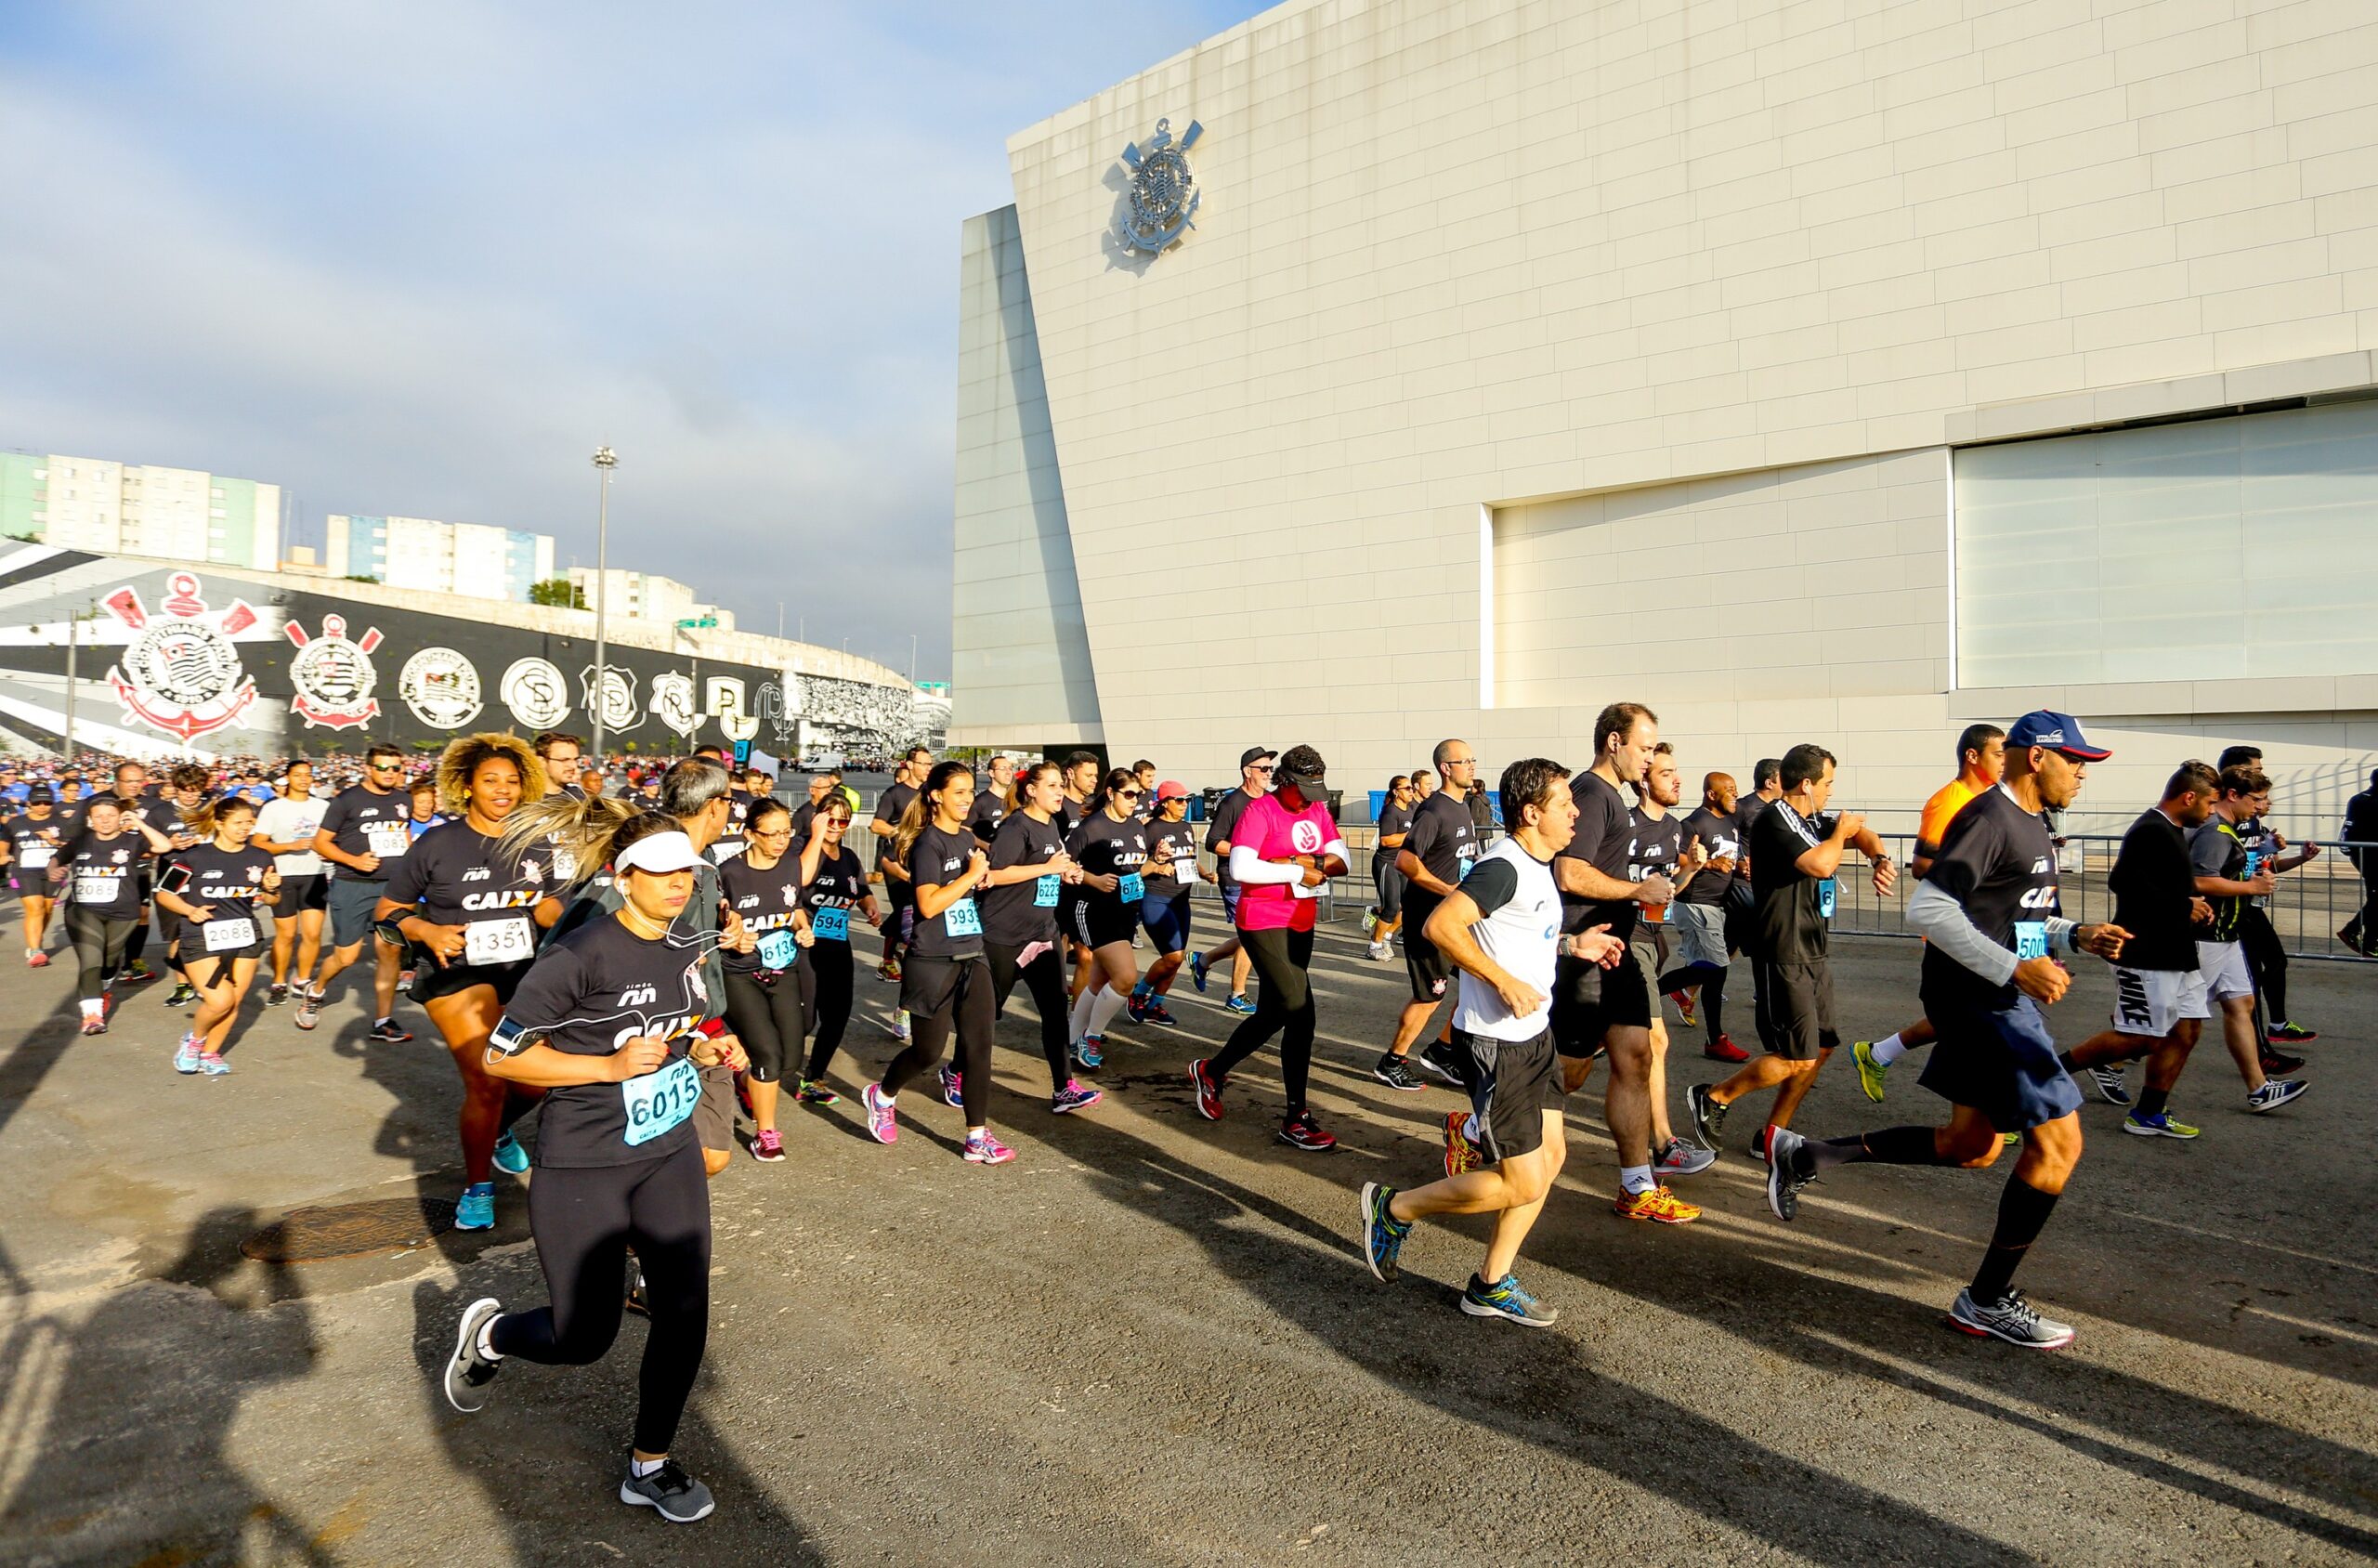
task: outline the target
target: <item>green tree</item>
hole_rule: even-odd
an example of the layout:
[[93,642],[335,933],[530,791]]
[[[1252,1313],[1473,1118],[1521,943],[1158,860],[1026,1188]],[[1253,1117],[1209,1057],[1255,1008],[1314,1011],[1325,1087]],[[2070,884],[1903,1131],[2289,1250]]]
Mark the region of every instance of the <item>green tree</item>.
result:
[[585,609],[590,608],[583,593],[566,577],[555,577],[532,583],[529,593],[529,602],[538,605]]

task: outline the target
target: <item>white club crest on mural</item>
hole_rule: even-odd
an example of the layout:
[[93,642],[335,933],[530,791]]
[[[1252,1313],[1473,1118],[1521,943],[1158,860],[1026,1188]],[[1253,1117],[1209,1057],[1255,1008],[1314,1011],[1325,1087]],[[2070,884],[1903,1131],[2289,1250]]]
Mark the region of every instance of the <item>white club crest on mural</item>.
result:
[[1185,152],[1200,137],[1203,127],[1194,120],[1177,142],[1170,134],[1169,119],[1159,119],[1155,135],[1144,150],[1136,143],[1128,143],[1120,158],[1131,171],[1128,213],[1122,220],[1123,238],[1129,248],[1155,255],[1177,242],[1191,227],[1201,201]]
[[650,713],[681,736],[689,736],[700,725],[701,716],[696,706],[693,681],[687,674],[675,672],[665,672],[654,676],[649,700]]
[[256,612],[238,598],[218,616],[210,614],[197,575],[176,571],[167,578],[167,594],[152,619],[136,589],[128,584],[105,596],[102,604],[136,636],[106,677],[123,706],[124,722],[142,722],[182,741],[235,723],[255,699],[255,681],[245,674],[233,637],[258,623]]
[[[635,727],[639,718],[634,673],[622,666],[606,665],[601,681],[602,723],[607,731],[623,732]],[[581,673],[581,705],[591,716],[595,709],[596,671],[590,663]]]
[[558,667],[543,658],[529,657],[516,660],[506,670],[499,685],[499,696],[516,722],[530,732],[555,728],[568,717],[571,709],[566,678]]
[[465,656],[451,647],[433,647],[420,649],[408,659],[399,675],[398,693],[419,720],[431,727],[454,730],[474,720],[483,709],[481,684],[475,667]]
[[290,711],[305,719],[307,725],[340,729],[365,725],[382,711],[373,695],[377,673],[370,656],[384,639],[376,628],[368,629],[359,642],[346,637],[346,622],[339,614],[324,616],[321,635],[310,638],[301,623],[292,619],[282,630],[298,650],[288,672],[294,690]]

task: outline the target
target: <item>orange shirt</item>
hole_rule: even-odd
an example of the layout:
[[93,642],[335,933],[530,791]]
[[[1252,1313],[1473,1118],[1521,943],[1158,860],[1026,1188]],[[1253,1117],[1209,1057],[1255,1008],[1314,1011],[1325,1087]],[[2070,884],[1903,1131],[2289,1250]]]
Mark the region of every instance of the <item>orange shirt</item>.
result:
[[1918,843],[1935,853],[1940,847],[1948,829],[1955,817],[1979,791],[1967,785],[1960,777],[1941,788],[1929,798],[1923,808],[1918,833]]

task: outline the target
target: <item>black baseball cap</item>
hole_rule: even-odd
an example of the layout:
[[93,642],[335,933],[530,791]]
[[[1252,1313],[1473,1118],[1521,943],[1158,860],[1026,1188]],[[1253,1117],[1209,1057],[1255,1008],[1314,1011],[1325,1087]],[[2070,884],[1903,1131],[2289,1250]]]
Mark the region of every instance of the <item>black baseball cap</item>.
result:
[[1268,758],[1274,757],[1277,754],[1271,749],[1259,746],[1249,749],[1241,754],[1240,764],[1242,770]]
[[1283,755],[1277,778],[1280,783],[1297,788],[1300,792],[1310,795],[1324,784],[1326,765],[1317,750],[1308,745],[1298,745]]

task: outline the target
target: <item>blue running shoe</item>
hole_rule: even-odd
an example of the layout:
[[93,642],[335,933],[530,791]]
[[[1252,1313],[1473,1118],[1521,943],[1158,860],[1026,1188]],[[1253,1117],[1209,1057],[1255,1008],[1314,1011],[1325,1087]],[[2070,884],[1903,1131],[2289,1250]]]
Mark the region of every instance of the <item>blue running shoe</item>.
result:
[[200,1043],[195,1036],[186,1034],[178,1045],[173,1059],[174,1070],[184,1075],[195,1075],[200,1071],[202,1052]]
[[1196,989],[1202,994],[1208,990],[1208,970],[1202,952],[1192,952],[1188,965]]
[[963,1108],[962,1086],[962,1074],[947,1066],[937,1069],[944,1103],[954,1108]]
[[1400,1249],[1412,1228],[1411,1223],[1393,1221],[1389,1207],[1396,1189],[1382,1183],[1369,1183],[1364,1185],[1360,1198],[1364,1221],[1366,1261],[1375,1277],[1386,1284],[1397,1279]]
[[455,1230],[475,1231],[492,1229],[494,1224],[494,1189],[491,1181],[466,1185],[456,1207],[454,1224]]
[[1086,1036],[1074,1046],[1074,1052],[1077,1063],[1084,1070],[1094,1071],[1103,1066],[1103,1037],[1093,1035]]
[[502,1133],[493,1149],[493,1160],[497,1169],[513,1175],[525,1174],[530,1168],[529,1156],[508,1128]]
[[1503,1318],[1528,1327],[1548,1327],[1558,1319],[1558,1310],[1546,1306],[1518,1285],[1515,1275],[1508,1274],[1490,1287],[1474,1275],[1470,1277],[1459,1302],[1462,1312],[1470,1315]]
[[1235,995],[1226,1000],[1224,1004],[1225,1010],[1234,1013],[1243,1015],[1252,1015],[1257,1010],[1255,1004],[1243,996]]
[[1078,1080],[1070,1079],[1052,1095],[1052,1114],[1064,1114],[1085,1109],[1100,1102],[1104,1097],[1103,1091],[1082,1085]]
[[1124,1011],[1128,1021],[1136,1026],[1144,1026],[1149,1022],[1146,1007],[1146,1000],[1143,995],[1135,993],[1127,1000]]

